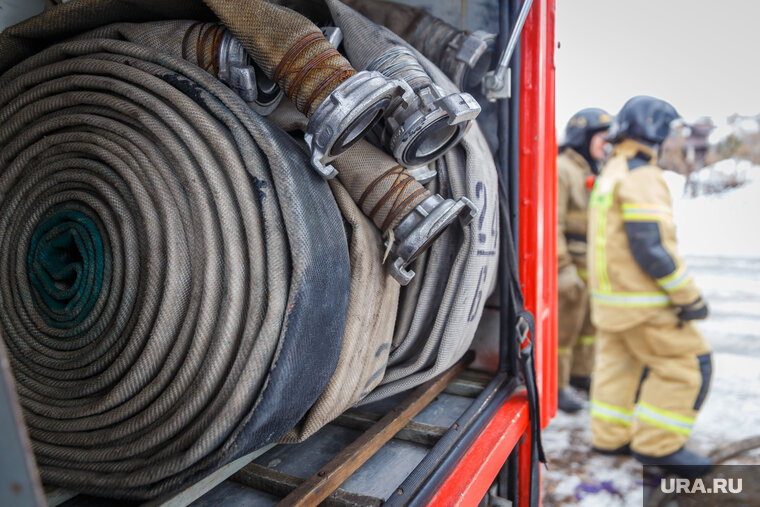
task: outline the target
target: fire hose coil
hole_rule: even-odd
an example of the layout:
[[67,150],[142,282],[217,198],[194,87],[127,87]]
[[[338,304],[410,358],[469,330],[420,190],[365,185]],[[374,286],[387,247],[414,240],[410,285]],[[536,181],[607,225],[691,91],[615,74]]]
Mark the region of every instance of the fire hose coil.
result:
[[291,137],[251,112],[244,101],[199,67],[146,46],[118,40],[85,38],[53,46],[7,71],[0,80],[0,333],[6,344],[42,480],[78,491],[127,498],[151,498],[182,486],[233,459],[275,441],[296,424],[323,391],[334,370],[341,348],[350,284],[346,238],[340,214],[327,184],[308,168],[308,160]]

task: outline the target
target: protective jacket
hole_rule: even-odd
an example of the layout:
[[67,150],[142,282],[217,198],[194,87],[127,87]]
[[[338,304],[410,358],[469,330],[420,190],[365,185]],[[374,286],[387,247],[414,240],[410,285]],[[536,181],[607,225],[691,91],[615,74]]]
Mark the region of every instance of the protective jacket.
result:
[[558,299],[559,330],[558,335],[558,389],[565,389],[571,375],[588,377],[593,367],[593,347],[594,331],[588,320],[588,293],[584,284],[587,276],[586,263],[586,248],[587,211],[589,196],[586,180],[594,175],[587,159],[571,147],[565,147],[558,156],[557,165],[558,192],[557,197],[557,211]]
[[627,139],[616,146],[613,158],[606,164],[595,184],[590,201],[588,239],[589,286],[591,295],[592,321],[596,327],[609,331],[623,331],[649,319],[659,311],[672,305],[688,305],[699,298],[699,293],[683,261],[677,254],[675,228],[672,217],[671,197],[660,168],[656,166],[656,153],[646,145]]
[[574,149],[567,147],[559,155],[557,161],[558,195],[557,193],[558,210],[557,243],[558,269],[562,269],[569,264],[575,265],[581,277],[585,279],[586,263],[587,213],[589,194],[586,185],[587,178],[593,174],[587,160]]

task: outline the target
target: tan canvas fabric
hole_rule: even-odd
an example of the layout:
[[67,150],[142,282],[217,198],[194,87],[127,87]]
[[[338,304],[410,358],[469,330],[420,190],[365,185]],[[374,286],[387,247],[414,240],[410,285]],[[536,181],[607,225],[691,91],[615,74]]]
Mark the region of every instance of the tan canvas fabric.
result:
[[564,389],[568,385],[573,357],[574,347],[578,340],[582,329],[586,312],[588,295],[585,287],[581,286],[576,291],[564,290],[558,292],[558,389]]
[[584,319],[582,328],[572,350],[572,364],[570,370],[570,375],[577,377],[590,377],[593,371],[595,360],[595,337],[596,331],[590,319],[590,304],[587,297],[585,302]]
[[586,269],[586,251],[587,213],[590,190],[587,189],[586,181],[589,176],[593,176],[589,163],[579,154],[568,146],[559,155],[557,161],[557,180],[558,184],[557,203],[557,245],[558,267],[560,269],[569,264],[575,264],[576,268],[582,271]]
[[[591,198],[588,237],[588,271],[591,296],[592,322],[598,328],[613,331],[623,330],[645,321],[660,310],[673,304],[688,304],[697,299],[699,293],[693,281],[686,271],[685,264],[678,254],[670,193],[660,170],[655,164],[629,171],[628,159],[640,152],[650,153],[654,164],[655,153],[644,145],[628,140],[616,146],[615,156],[606,164],[596,182]],[[627,219],[652,221],[658,224],[662,244],[677,265],[675,275],[684,275],[684,283],[675,290],[667,291],[668,279],[655,280],[639,267],[629,247],[624,225]]]
[[360,211],[348,193],[338,181],[332,180],[331,187],[346,224],[349,246],[351,269],[351,292],[342,349],[336,369],[326,389],[298,426],[281,439],[285,444],[304,440],[369,393],[382,380],[390,351],[399,294],[399,285],[388,273],[382,262],[381,236],[374,224]]

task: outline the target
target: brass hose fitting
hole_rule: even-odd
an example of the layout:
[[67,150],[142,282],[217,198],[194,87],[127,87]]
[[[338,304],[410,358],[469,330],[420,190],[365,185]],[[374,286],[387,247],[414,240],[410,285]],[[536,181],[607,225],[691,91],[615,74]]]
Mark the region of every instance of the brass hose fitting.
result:
[[413,93],[405,82],[388,78],[377,72],[359,72],[329,43],[316,25],[292,10],[260,0],[206,0],[206,2],[237,38],[268,77],[273,80],[309,119],[305,139],[310,148],[312,165],[324,178],[332,178],[338,173],[330,162],[364,136],[382,116],[393,98],[402,97],[402,103],[410,103]]

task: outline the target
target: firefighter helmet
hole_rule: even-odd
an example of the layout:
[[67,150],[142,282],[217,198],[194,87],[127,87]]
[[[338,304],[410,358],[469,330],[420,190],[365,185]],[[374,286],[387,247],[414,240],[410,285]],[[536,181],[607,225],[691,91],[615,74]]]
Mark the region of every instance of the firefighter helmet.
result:
[[588,150],[588,144],[592,136],[597,132],[609,129],[612,119],[611,115],[599,108],[587,108],[579,111],[572,116],[568,122],[565,132],[565,137],[563,145],[576,149],[576,151]]
[[628,100],[617,115],[610,132],[610,138],[613,143],[618,142],[624,138],[630,138],[652,144],[660,145],[670,132],[670,124],[680,116],[674,107],[666,101],[648,96],[637,96]]

